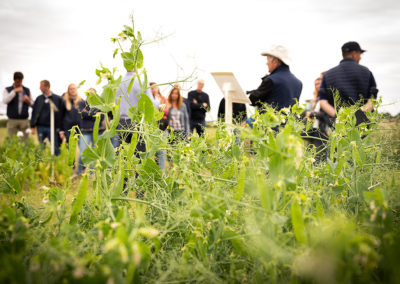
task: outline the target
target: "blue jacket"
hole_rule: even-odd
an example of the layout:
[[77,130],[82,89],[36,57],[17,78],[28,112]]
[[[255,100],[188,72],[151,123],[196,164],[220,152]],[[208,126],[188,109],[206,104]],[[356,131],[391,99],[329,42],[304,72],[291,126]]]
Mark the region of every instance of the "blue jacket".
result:
[[374,77],[369,69],[359,64],[354,60],[350,58],[346,58],[341,61],[339,65],[327,71],[323,77],[318,94],[320,100],[327,100],[330,105],[334,106],[333,90],[338,90],[340,98],[343,104],[353,105],[359,101],[363,104],[365,104],[367,100],[377,95],[378,91]]
[[282,65],[277,68],[269,75],[262,78],[262,82],[258,89],[251,91],[249,99],[251,100],[252,104],[258,106],[262,103],[266,103],[271,106],[278,110],[288,107],[292,106],[299,100],[302,89],[302,82],[293,75],[290,71],[289,66],[285,65]]

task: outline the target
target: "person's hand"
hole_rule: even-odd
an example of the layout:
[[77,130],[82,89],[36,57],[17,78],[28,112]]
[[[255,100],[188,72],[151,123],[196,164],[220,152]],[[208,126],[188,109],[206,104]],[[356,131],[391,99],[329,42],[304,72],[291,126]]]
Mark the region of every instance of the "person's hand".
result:
[[35,133],[35,128],[31,128],[31,134],[34,135]]
[[29,97],[26,95],[24,95],[23,100],[23,101],[29,105],[31,105],[31,101]]
[[24,89],[20,86],[21,87],[14,88],[14,90],[12,90],[16,93],[24,91],[22,90]]
[[207,108],[208,107],[207,103],[203,102],[203,104],[202,104],[204,108]]
[[60,131],[59,134],[61,140],[65,140],[65,136],[64,131]]
[[193,99],[193,103],[197,104],[199,102],[195,99]]

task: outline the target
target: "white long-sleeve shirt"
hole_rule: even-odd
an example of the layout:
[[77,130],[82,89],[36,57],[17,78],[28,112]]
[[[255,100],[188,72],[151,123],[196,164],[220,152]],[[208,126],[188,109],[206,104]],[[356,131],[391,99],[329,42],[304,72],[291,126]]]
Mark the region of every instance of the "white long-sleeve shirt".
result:
[[4,104],[8,104],[13,100],[16,95],[18,95],[18,114],[21,114],[23,106],[24,100],[24,93],[23,89],[22,92],[17,92],[17,93],[13,90],[10,92],[7,91],[7,89],[4,89],[3,96],[3,102]]

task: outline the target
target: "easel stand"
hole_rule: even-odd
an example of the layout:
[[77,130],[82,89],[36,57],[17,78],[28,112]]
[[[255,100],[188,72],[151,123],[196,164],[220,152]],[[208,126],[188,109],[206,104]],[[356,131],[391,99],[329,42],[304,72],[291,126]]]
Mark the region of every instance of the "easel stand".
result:
[[51,153],[51,182],[54,183],[55,181],[54,163],[55,145],[55,121],[54,112],[58,111],[58,109],[51,99],[49,99],[50,107],[50,133]]

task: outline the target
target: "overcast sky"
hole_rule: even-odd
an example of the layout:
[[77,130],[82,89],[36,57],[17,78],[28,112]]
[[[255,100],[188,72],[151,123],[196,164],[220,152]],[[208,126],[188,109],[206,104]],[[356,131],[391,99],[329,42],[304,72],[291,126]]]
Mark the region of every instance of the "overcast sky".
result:
[[[78,83],[83,80],[87,81],[80,93],[93,86],[100,91],[100,86],[95,85],[96,78],[94,72],[101,62],[108,67],[119,66],[120,74],[124,73],[120,57],[113,61],[112,54],[115,47],[109,39],[118,34],[124,24],[129,24],[129,15],[133,13],[136,27],[148,41],[160,35],[170,35],[166,40],[144,47],[145,66],[148,71],[150,80],[159,83],[172,81],[190,75],[193,71],[206,82],[204,91],[210,95],[212,111],[207,119],[215,119],[219,102],[223,96],[209,72],[227,71],[234,72],[244,91],[257,88],[267,71],[266,59],[259,54],[274,44],[283,44],[289,49],[293,60],[291,70],[303,83],[302,101],[312,97],[314,79],[322,72],[338,64],[341,59],[341,47],[344,42],[352,40],[358,41],[363,49],[369,50],[364,54],[361,64],[367,66],[374,73],[384,104],[380,110],[395,114],[399,112],[400,70],[400,1],[392,0],[355,0],[320,1],[314,0],[281,1],[261,0],[233,1],[206,0],[202,1],[183,0],[109,1],[102,0],[92,1],[75,0],[65,1],[43,0],[0,0],[0,89],[12,84],[13,71],[22,71],[25,76],[24,85],[30,88],[34,98],[40,94],[39,83],[43,78],[51,81],[53,92],[60,95],[65,92],[69,83]],[[193,82],[183,85],[187,90],[194,86]],[[168,96],[168,88],[163,88],[163,94]]]

